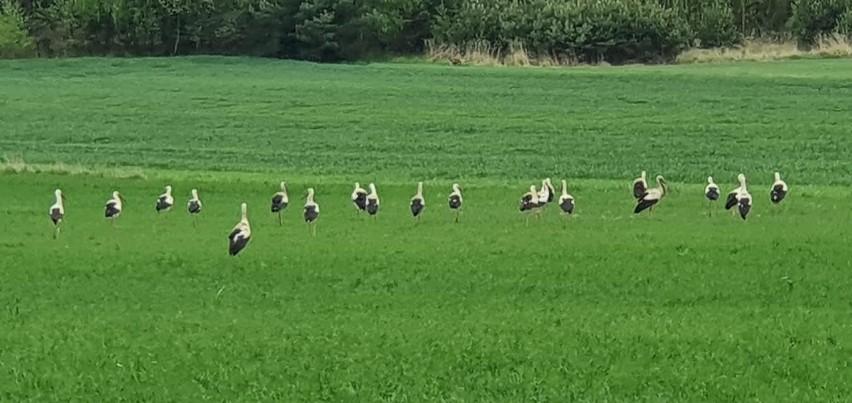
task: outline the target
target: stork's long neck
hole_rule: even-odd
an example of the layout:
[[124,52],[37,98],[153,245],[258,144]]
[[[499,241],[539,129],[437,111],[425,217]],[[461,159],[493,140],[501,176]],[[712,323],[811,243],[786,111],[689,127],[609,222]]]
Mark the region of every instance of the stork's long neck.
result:
[[417,196],[421,197],[422,199],[423,184],[421,183],[418,184]]
[[56,201],[56,205],[61,206],[63,205],[62,198],[60,193],[56,193],[55,196]]
[[567,184],[566,181],[562,181],[562,195],[564,196],[568,196],[567,188]]
[[667,189],[665,183],[662,181],[658,179],[657,182],[661,190],[661,194],[664,195],[667,193]]

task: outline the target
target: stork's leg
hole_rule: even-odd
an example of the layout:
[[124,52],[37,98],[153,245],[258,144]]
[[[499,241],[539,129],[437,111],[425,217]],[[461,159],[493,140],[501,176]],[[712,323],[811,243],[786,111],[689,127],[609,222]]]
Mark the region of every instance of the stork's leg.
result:
[[278,225],[281,226],[283,225],[283,221],[282,216],[280,211],[276,214],[278,214]]
[[196,229],[197,229],[197,214],[193,214],[193,228]]
[[316,226],[317,225],[316,222],[313,222],[311,226],[311,230],[312,236],[316,236],[317,231]]
[[458,209],[455,209],[454,212],[454,222],[457,223],[460,221],[460,216],[459,218],[460,213]]
[[55,227],[54,235],[54,239],[58,239],[60,232],[60,226],[57,224]]

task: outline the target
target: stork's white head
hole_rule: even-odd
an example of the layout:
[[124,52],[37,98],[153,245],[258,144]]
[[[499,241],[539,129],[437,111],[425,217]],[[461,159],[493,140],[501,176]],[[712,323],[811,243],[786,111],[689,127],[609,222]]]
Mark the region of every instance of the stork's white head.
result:
[[562,182],[563,193],[566,192],[567,192],[567,181],[565,180],[560,181]]
[[745,183],[746,179],[745,175],[741,173],[737,176],[739,182],[742,184],[743,183]]
[[311,198],[314,196],[314,192],[315,192],[313,188],[309,188],[307,189],[308,197]]
[[55,195],[57,203],[61,203],[65,199],[64,195],[60,189],[56,189],[54,193],[55,193]]
[[455,183],[452,185],[452,189],[455,191],[453,192],[461,192],[462,189],[460,187],[457,183]]
[[356,190],[361,188],[360,184],[359,182],[355,182],[355,186]]
[[641,177],[644,181],[646,178],[646,171],[642,170],[644,171],[641,171]]
[[376,193],[377,193],[375,184],[374,183],[370,183],[369,186],[370,191],[375,194]]
[[285,191],[286,189],[286,185],[285,181],[281,181],[280,184],[280,190]]
[[774,175],[775,181],[780,181],[781,179],[780,174],[779,172],[775,172]]
[[708,176],[707,181],[708,184],[712,184],[714,183],[713,180],[712,176]]
[[192,189],[191,192],[193,198],[196,199],[198,198],[198,194],[197,189]]
[[666,182],[666,181],[662,175],[658,175],[656,178],[656,181],[659,183],[665,184]]
[[167,194],[171,194],[172,190],[172,186],[171,185],[167,185],[165,188],[165,190]]
[[241,202],[241,214],[243,219],[245,220],[247,216],[247,203],[243,202],[242,204]]

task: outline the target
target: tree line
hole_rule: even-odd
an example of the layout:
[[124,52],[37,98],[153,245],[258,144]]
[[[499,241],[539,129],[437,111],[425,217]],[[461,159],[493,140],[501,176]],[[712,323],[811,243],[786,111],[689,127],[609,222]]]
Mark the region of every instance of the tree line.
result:
[[520,45],[533,54],[544,54],[586,62],[669,62],[684,48],[732,46],[751,36],[793,39],[803,47],[811,46],[821,35],[852,33],[852,0],[0,0],[0,58],[101,55],[140,56],[214,54],[261,56],[330,62],[422,53],[425,41],[463,46],[470,43],[486,43],[500,50]]

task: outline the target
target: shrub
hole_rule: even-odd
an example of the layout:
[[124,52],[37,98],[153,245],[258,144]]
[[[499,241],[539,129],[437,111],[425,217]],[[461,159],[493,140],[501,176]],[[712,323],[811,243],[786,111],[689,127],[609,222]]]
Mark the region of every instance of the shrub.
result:
[[851,0],[793,0],[792,5],[792,16],[790,22],[790,30],[793,35],[798,41],[801,47],[808,48],[814,45],[821,36],[829,35],[837,31],[839,24],[849,10]]
[[18,3],[10,0],[0,1],[0,58],[18,58],[32,56],[35,46],[26,29],[26,23],[23,10]]
[[723,2],[715,1],[705,5],[698,14],[694,15],[690,22],[693,36],[696,42],[697,47],[705,48],[720,47],[730,47],[740,42],[741,38],[734,21],[734,15],[730,6]]

